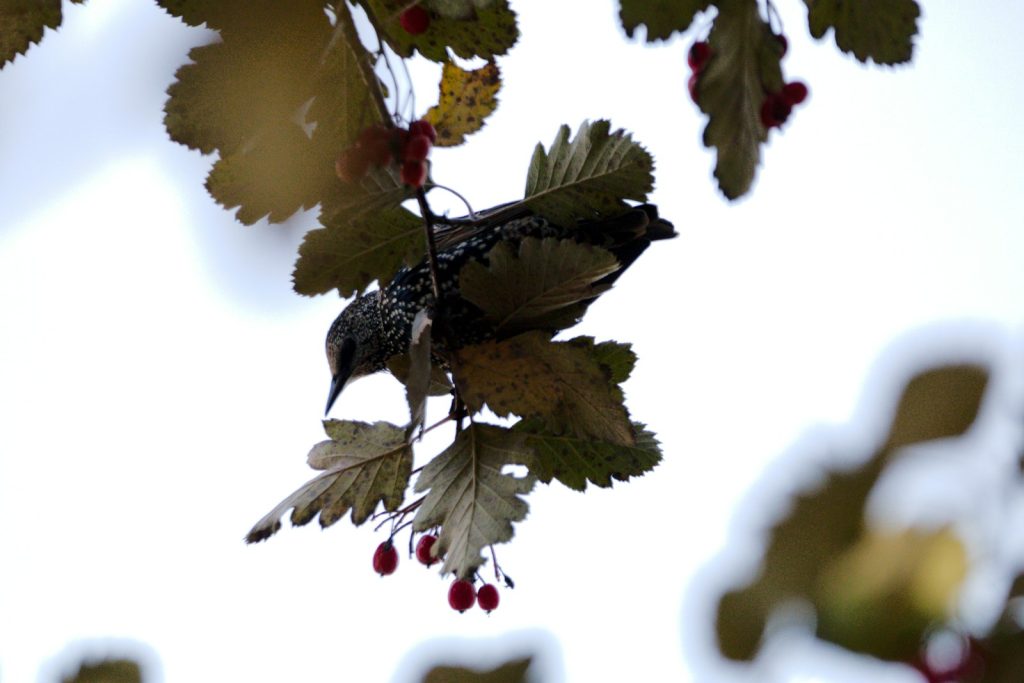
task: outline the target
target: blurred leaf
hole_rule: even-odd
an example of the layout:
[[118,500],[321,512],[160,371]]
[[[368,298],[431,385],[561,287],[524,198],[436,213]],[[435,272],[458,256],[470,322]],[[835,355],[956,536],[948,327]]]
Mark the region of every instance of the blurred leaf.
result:
[[562,125],[548,152],[538,143],[530,164],[525,193],[525,204],[538,214],[546,217],[554,224],[571,225],[580,220],[605,218],[626,212],[629,208],[624,199],[643,201],[653,187],[653,160],[650,154],[621,129],[610,133],[609,121],[600,120],[593,123],[584,122],[570,143],[568,126]]
[[141,669],[138,663],[129,659],[107,659],[93,662],[82,662],[77,673],[70,677],[62,677],[62,683],[142,683]]
[[1024,672],[1024,630],[999,631],[989,636],[980,643],[984,665],[984,674],[983,683],[1020,683],[1022,672]]
[[624,29],[628,37],[632,38],[636,28],[642,24],[646,26],[646,42],[652,42],[669,39],[674,33],[683,33],[689,28],[696,14],[708,8],[711,4],[711,0],[620,0],[620,18]]
[[524,464],[529,454],[525,451],[522,436],[502,427],[471,422],[468,427],[458,432],[454,442],[425,466],[416,483],[416,492],[428,492],[413,521],[413,531],[421,532],[440,526],[436,554],[445,558],[441,573],[453,573],[462,578],[468,578],[484,561],[481,552],[484,547],[510,540],[513,535],[512,522],[524,519],[529,508],[521,496],[532,489],[535,479],[531,476],[519,478],[501,473],[507,464]]
[[322,294],[335,287],[345,297],[364,290],[373,280],[387,283],[404,264],[413,264],[421,258],[423,253],[423,226],[422,219],[401,206],[364,215],[349,222],[344,221],[307,233],[301,246],[293,275],[294,290],[303,295]]
[[619,268],[617,258],[606,250],[568,240],[528,238],[521,240],[517,248],[505,242],[499,242],[488,254],[488,265],[473,260],[460,270],[460,290],[463,297],[480,308],[494,325],[497,336],[504,337],[528,330],[541,329],[555,331],[575,324],[583,310],[575,305],[596,297],[608,288],[593,284]]
[[493,5],[496,0],[427,0],[421,4],[433,10],[439,16],[451,19],[469,19],[475,16],[476,9],[485,9]]
[[972,425],[976,418],[988,381],[988,371],[982,367],[970,365],[936,367],[913,378],[904,391],[890,430],[887,447],[893,449],[919,442],[962,435]]
[[[430,381],[428,387],[428,396],[442,396],[450,394],[453,388],[445,370],[437,365],[432,365],[430,375]],[[407,385],[410,369],[410,359],[408,354],[402,354],[391,357],[387,363],[387,368],[402,385]]]
[[717,149],[717,160],[714,174],[724,195],[729,199],[737,199],[749,190],[760,162],[760,144],[767,139],[767,132],[761,122],[760,111],[766,92],[779,92],[783,84],[780,62],[782,54],[781,46],[767,23],[761,18],[757,3],[740,0],[725,0],[719,3],[719,10],[708,39],[713,54],[701,74],[697,87],[699,107],[710,117],[703,134],[703,145]]
[[454,666],[436,666],[425,675],[422,683],[524,683],[528,682],[527,672],[532,662],[532,658],[528,657],[522,659],[510,661],[494,669],[483,671]]
[[429,394],[432,376],[431,349],[431,338],[432,318],[427,309],[420,309],[413,320],[408,358],[410,359],[409,370],[405,380],[407,402],[410,410],[410,421],[408,429],[410,435],[418,428],[424,425],[427,398]]
[[916,21],[921,12],[916,0],[804,0],[808,7],[808,21],[812,36],[821,39],[830,28],[835,29],[835,42],[842,51],[853,54],[860,62],[865,62],[870,58],[880,64],[895,64],[909,61],[912,57],[913,45],[912,39],[917,33]]
[[656,437],[640,423],[632,423],[636,436],[636,446],[629,446],[595,441],[567,435],[549,434],[538,420],[524,420],[515,425],[515,430],[526,434],[526,443],[532,451],[533,456],[527,464],[529,471],[544,483],[549,483],[554,478],[570,488],[580,491],[585,491],[587,480],[600,487],[611,487],[613,479],[626,482],[630,477],[641,475],[654,468],[661,460],[661,451]]
[[509,7],[507,0],[494,0],[484,3],[477,2],[472,9],[464,4],[462,8],[472,12],[459,12],[467,18],[449,18],[436,11],[431,13],[431,21],[427,31],[418,35],[411,35],[404,30],[399,23],[400,12],[411,4],[407,0],[362,0],[383,37],[394,51],[402,57],[409,57],[417,50],[425,57],[436,62],[449,62],[448,48],[463,60],[478,57],[490,60],[496,56],[505,54],[515,43],[519,35],[515,14]]
[[499,342],[488,342],[464,348],[455,354],[454,378],[462,399],[470,410],[477,412],[486,404],[499,416],[518,415],[522,417],[539,419],[548,433],[560,435],[565,434],[631,447],[636,444],[636,437],[624,405],[622,391],[609,381],[610,371],[596,359],[592,338],[581,337],[565,342],[552,342],[547,333],[534,331]]
[[436,146],[447,147],[463,144],[466,136],[481,129],[485,120],[497,107],[496,95],[501,85],[500,73],[497,65],[491,62],[477,70],[465,71],[450,61],[443,64],[439,103],[428,110],[424,118],[433,125],[437,133]]
[[[0,69],[17,56],[25,53],[32,44],[36,44],[42,39],[45,28],[57,29],[62,21],[61,0],[4,0],[0,5]],[[77,4],[84,0],[71,0]]]
[[394,511],[401,505],[411,473],[413,453],[407,442],[404,429],[385,422],[367,423],[351,421],[325,420],[324,425],[330,440],[316,444],[308,455],[309,466],[325,471],[305,484],[284,500],[256,524],[246,537],[248,543],[262,541],[277,532],[281,526],[280,519],[288,509],[294,508],[290,519],[294,526],[303,526],[319,514],[321,527],[327,528],[351,510],[352,524],[359,525],[366,521],[381,501],[386,510]]

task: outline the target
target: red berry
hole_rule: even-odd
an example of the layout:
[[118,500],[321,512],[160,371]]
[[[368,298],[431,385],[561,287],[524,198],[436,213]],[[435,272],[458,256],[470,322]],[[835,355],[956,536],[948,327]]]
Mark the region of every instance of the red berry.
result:
[[453,582],[450,587],[448,595],[448,601],[450,606],[461,613],[472,607],[476,600],[476,592],[472,583],[464,579],[460,579]]
[[373,556],[373,567],[376,572],[382,576],[390,575],[396,570],[398,563],[398,554],[390,539],[378,545]]
[[760,111],[761,122],[766,128],[770,128],[780,126],[787,120],[791,110],[791,106],[778,94],[770,93],[766,97],[762,104]]
[[496,609],[499,604],[500,600],[499,592],[495,586],[491,584],[485,584],[479,590],[477,594],[477,604],[488,613]]
[[436,144],[437,135],[434,127],[428,120],[418,120],[411,123],[409,127],[409,135],[426,135],[432,144]]
[[389,164],[393,156],[392,151],[392,141],[395,134],[389,129],[380,125],[369,127],[363,130],[358,138],[357,145],[364,150],[365,155],[370,163],[377,166],[385,166]]
[[418,35],[424,33],[429,28],[430,22],[430,16],[427,10],[419,5],[415,5],[403,11],[399,18],[399,22],[402,28],[408,33],[412,35]]
[[688,87],[689,93],[693,102],[699,104],[698,97],[698,90],[699,74],[695,72],[690,77],[688,81]]
[[711,49],[709,45],[706,41],[698,41],[693,44],[688,52],[687,59],[688,64],[691,69],[696,72],[702,71],[711,55]]
[[794,105],[802,103],[806,98],[808,94],[808,88],[803,82],[797,81],[784,84],[781,94],[783,100],[790,105]]
[[781,50],[780,55],[780,59],[785,56],[788,50],[788,40],[782,33],[774,35],[779,43]]
[[433,534],[427,534],[420,537],[415,550],[415,555],[418,561],[428,567],[438,561],[438,558],[431,555],[431,549],[437,539]]
[[429,154],[432,146],[430,139],[426,135],[418,134],[410,134],[404,145],[402,157],[404,162],[413,161],[424,161]]
[[428,168],[426,162],[422,161],[411,161],[413,160],[402,163],[400,174],[401,181],[415,189],[420,188],[426,180],[428,172]]
[[362,149],[358,147],[351,147],[342,151],[335,160],[335,168],[336,174],[340,180],[349,183],[355,182],[362,178],[368,170],[369,164],[369,160]]

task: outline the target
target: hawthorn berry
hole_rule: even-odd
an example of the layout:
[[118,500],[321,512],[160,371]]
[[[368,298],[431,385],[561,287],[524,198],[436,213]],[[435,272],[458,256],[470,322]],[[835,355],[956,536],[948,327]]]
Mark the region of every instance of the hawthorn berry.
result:
[[784,34],[775,34],[775,37],[779,43],[781,49],[780,54],[780,59],[786,55],[788,50],[788,41]]
[[335,169],[337,177],[341,180],[348,183],[356,182],[365,175],[369,167],[370,161],[360,147],[351,147],[342,151],[335,160]]
[[788,118],[791,112],[791,105],[783,99],[781,95],[774,93],[769,93],[763,102],[760,111],[760,119],[765,128],[769,128],[781,126]]
[[400,178],[403,183],[415,189],[421,188],[427,178],[428,170],[426,162],[421,160],[419,161],[410,160],[403,163],[400,172]]
[[429,154],[432,146],[430,139],[426,135],[420,134],[410,134],[404,145],[402,157],[404,162],[415,161],[423,162]]
[[416,545],[415,554],[418,561],[428,567],[438,561],[438,558],[431,555],[431,549],[437,539],[435,535],[429,534],[422,535]]
[[437,135],[435,128],[428,120],[418,120],[413,122],[409,126],[409,133],[411,136],[420,135],[424,135],[428,137],[432,145],[436,143]]
[[490,584],[486,584],[481,587],[477,593],[477,604],[488,613],[496,609],[500,601],[500,596],[496,586]]
[[377,125],[368,127],[361,132],[356,144],[363,152],[371,164],[378,166],[387,166],[393,158],[392,148],[396,133],[383,126]]
[[797,81],[784,84],[781,94],[783,100],[791,106],[802,103],[806,98],[808,94],[808,88],[803,82]]
[[392,543],[391,538],[378,546],[375,551],[373,557],[373,567],[376,572],[382,576],[390,575],[396,570],[398,562],[398,554]]
[[428,30],[430,23],[430,16],[427,10],[418,4],[408,8],[402,12],[399,18],[399,22],[402,28],[411,35],[418,35],[423,33]]
[[698,90],[699,74],[695,72],[689,77],[688,84],[688,91],[693,102],[699,104],[698,99]]
[[470,581],[463,579],[458,579],[451,584],[448,594],[448,601],[450,606],[461,613],[472,607],[476,601],[476,591],[473,585]]
[[694,72],[698,72],[702,71],[711,55],[711,49],[709,44],[705,41],[698,41],[693,44],[688,52],[687,58],[687,62],[689,66]]

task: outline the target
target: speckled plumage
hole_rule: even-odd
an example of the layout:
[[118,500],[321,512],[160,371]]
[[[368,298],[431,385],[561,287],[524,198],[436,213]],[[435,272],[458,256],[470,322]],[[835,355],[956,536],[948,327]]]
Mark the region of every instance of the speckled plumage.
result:
[[[471,259],[486,264],[488,252],[500,241],[516,245],[525,237],[572,239],[606,248],[620,260],[621,268],[604,279],[608,284],[617,278],[653,240],[675,236],[671,223],[658,218],[656,207],[644,204],[613,219],[582,224],[571,229],[555,225],[543,217],[527,213],[495,224],[485,220],[469,228],[463,221],[438,223],[438,278],[451,345],[458,347],[482,341],[494,335],[478,309],[459,296],[459,272]],[[415,267],[401,269],[387,286],[358,297],[344,309],[331,326],[326,339],[326,349],[333,380],[327,409],[348,381],[385,369],[389,357],[408,351],[413,320],[420,310],[434,304],[429,264],[425,260]],[[435,349],[445,341],[435,338]]]

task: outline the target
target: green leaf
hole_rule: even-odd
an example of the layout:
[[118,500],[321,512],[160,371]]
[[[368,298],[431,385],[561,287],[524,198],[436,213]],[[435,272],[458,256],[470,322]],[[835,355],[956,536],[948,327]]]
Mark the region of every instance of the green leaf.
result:
[[549,433],[570,435],[629,446],[636,445],[636,436],[624,405],[622,391],[610,381],[610,371],[597,360],[592,338],[582,337],[565,342],[551,342],[548,334],[534,330],[506,340],[487,342],[462,349],[455,354],[453,373],[460,397],[473,412],[480,411],[486,403],[498,416],[517,415],[541,420]]
[[416,263],[423,255],[423,220],[401,206],[362,216],[350,222],[344,222],[308,232],[301,246],[293,277],[294,291],[306,295],[322,294],[335,287],[345,297],[364,290],[372,281],[388,282],[402,265]]
[[669,39],[674,33],[683,33],[689,28],[696,14],[707,9],[711,4],[711,0],[620,0],[620,19],[627,36],[632,37],[636,28],[642,24],[646,26],[646,42],[652,42]]
[[428,0],[425,2],[421,3],[439,16],[450,19],[470,19],[474,17],[476,10],[485,9],[493,5],[496,0]]
[[635,447],[590,440],[568,435],[559,435],[548,433],[541,422],[536,420],[525,420],[515,424],[514,431],[526,433],[526,444],[533,450],[533,456],[527,464],[529,471],[544,483],[548,483],[554,478],[573,490],[584,491],[588,481],[600,487],[610,487],[613,480],[626,481],[631,477],[641,475],[654,468],[662,458],[657,438],[640,423],[633,423],[636,439]]
[[418,428],[424,425],[427,398],[429,394],[432,376],[431,347],[431,338],[432,318],[427,309],[421,309],[413,319],[409,352],[409,371],[405,380],[407,402],[410,409],[410,420],[407,430],[410,435]]
[[804,0],[808,7],[808,19],[811,35],[821,39],[830,28],[834,29],[836,45],[844,52],[851,53],[861,62],[866,62],[869,58],[877,63],[890,65],[911,61],[913,50],[913,38],[917,33],[917,20],[920,15],[920,9],[916,0]]
[[246,536],[246,542],[253,543],[267,539],[281,528],[280,519],[288,509],[293,509],[291,521],[294,526],[303,526],[319,514],[320,524],[325,528],[336,522],[350,510],[352,522],[357,526],[366,521],[381,502],[387,511],[394,511],[402,504],[411,473],[413,454],[403,428],[384,422],[368,423],[349,421],[327,420],[323,424],[330,439],[316,444],[307,456],[311,468],[325,471],[291,494],[259,521]]
[[402,10],[411,4],[407,0],[362,0],[364,5],[382,36],[396,53],[403,57],[408,57],[418,50],[425,58],[438,62],[449,62],[448,48],[459,57],[466,59],[480,57],[489,60],[506,53],[515,43],[519,35],[515,14],[509,7],[507,0],[494,0],[484,3],[476,3],[470,12],[465,12],[466,18],[449,18],[436,11],[431,13],[431,21],[427,31],[419,35],[410,35],[399,25],[399,17]]
[[525,683],[533,678],[527,678],[527,672],[533,660],[529,657],[510,661],[493,669],[482,671],[456,666],[435,666],[424,676],[423,683]]
[[614,384],[620,384],[626,381],[632,373],[637,359],[635,354],[631,349],[631,344],[611,341],[606,341],[592,346],[592,352],[595,359],[610,372],[610,381]]
[[570,143],[568,126],[562,125],[548,153],[538,143],[530,164],[525,191],[525,203],[538,214],[546,216],[555,224],[571,225],[580,220],[612,217],[629,209],[624,199],[643,201],[653,187],[653,160],[650,154],[621,129],[610,133],[609,121],[600,120],[593,123],[584,122]]
[[923,372],[912,379],[904,391],[890,429],[887,448],[892,449],[929,440],[958,436],[964,433],[975,421],[988,381],[988,373],[985,368],[973,365],[943,366]]
[[542,329],[553,331],[569,327],[577,322],[583,311],[579,304],[597,296],[609,287],[593,284],[619,268],[618,260],[607,250],[569,240],[524,238],[517,248],[501,241],[488,253],[489,265],[473,261],[464,266],[459,275],[461,293],[464,298],[479,307],[493,324],[499,337],[508,337],[527,330]]
[[138,662],[125,658],[111,658],[97,661],[84,661],[79,664],[78,670],[74,675],[61,677],[62,683],[142,683],[142,670]]
[[703,134],[703,145],[717,149],[717,160],[714,174],[724,195],[729,199],[737,199],[749,190],[760,162],[760,144],[767,139],[767,131],[761,123],[760,111],[766,92],[778,92],[782,89],[781,47],[770,27],[760,16],[757,3],[744,0],[722,1],[709,36],[712,55],[700,77],[697,87],[698,106],[710,117]]
[[[5,0],[0,6],[0,69],[17,56],[25,53],[31,45],[40,42],[46,28],[57,29],[62,21],[61,0]],[[77,3],[83,0],[72,0]]]
[[442,147],[458,146],[465,141],[466,136],[481,129],[485,120],[497,107],[496,95],[501,86],[500,72],[496,64],[491,62],[477,70],[467,71],[450,62],[444,62],[440,87],[439,103],[428,110],[424,118],[433,125],[437,133],[436,145]]
[[520,478],[502,473],[502,468],[509,464],[523,464],[528,455],[524,449],[522,436],[500,427],[472,422],[467,428],[459,432],[451,445],[427,464],[418,478],[415,488],[417,492],[428,492],[413,521],[414,531],[424,531],[440,526],[440,532],[436,544],[438,556],[444,556],[443,573],[453,573],[462,578],[470,577],[484,561],[481,552],[484,547],[510,540],[513,535],[512,522],[524,519],[529,508],[521,496],[531,491],[535,481],[532,475]]

